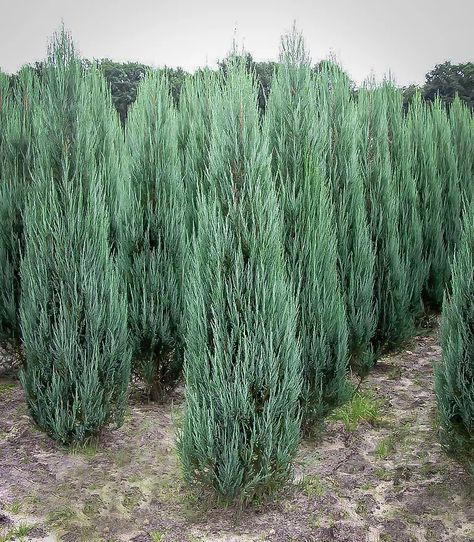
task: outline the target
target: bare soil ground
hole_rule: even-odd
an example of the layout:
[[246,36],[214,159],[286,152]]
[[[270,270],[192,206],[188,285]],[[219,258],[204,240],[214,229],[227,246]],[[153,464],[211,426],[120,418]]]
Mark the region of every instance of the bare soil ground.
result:
[[18,382],[0,380],[0,540],[51,541],[217,542],[289,541],[354,542],[466,542],[474,540],[474,485],[460,465],[444,454],[436,438],[435,403],[432,384],[432,367],[440,358],[440,348],[433,334],[418,337],[402,351],[382,359],[362,387],[362,394],[372,393],[379,412],[375,418],[352,427],[338,420],[330,420],[319,442],[303,442],[299,451],[295,480],[273,500],[242,512],[234,508],[220,509],[210,498],[190,493],[182,481],[174,449],[175,415],[179,414],[182,402],[178,395],[173,405],[144,404],[137,399],[132,401],[126,422],[121,429],[104,431],[96,445],[74,452],[59,447],[35,428],[29,419]]

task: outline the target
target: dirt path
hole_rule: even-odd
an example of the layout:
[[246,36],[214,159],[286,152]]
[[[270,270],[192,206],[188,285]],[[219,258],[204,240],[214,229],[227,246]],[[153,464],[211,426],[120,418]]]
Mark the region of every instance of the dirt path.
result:
[[[304,442],[300,449],[295,482],[274,501],[242,513],[234,509],[218,510],[209,499],[189,494],[181,479],[174,450],[174,416],[179,415],[180,401],[178,397],[174,407],[132,403],[125,425],[120,430],[104,432],[99,445],[76,453],[66,452],[34,428],[28,418],[21,391],[16,383],[0,381],[0,542],[6,533],[24,535],[24,541],[107,542],[127,541],[142,542],[251,542],[255,541],[388,542],[466,542],[474,540],[474,486],[460,466],[443,453],[436,439],[434,399],[432,387],[432,365],[440,359],[440,349],[434,336],[422,336],[401,353],[382,359],[363,386],[360,405],[353,403],[330,421],[320,443]],[[370,420],[355,424],[356,413]]]

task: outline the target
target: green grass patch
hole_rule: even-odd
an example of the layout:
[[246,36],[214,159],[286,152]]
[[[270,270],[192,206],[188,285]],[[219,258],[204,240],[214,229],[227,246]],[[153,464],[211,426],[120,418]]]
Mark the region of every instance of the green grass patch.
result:
[[380,440],[377,445],[374,452],[376,457],[379,459],[386,459],[395,451],[396,447],[405,441],[410,431],[412,423],[408,422],[403,425],[395,430],[385,437]]
[[298,484],[306,495],[309,497],[315,496],[320,497],[324,495],[326,491],[326,488],[319,476],[305,476],[300,480]]
[[350,401],[339,407],[333,411],[329,418],[335,421],[341,421],[344,425],[346,431],[352,432],[356,430],[360,423],[365,422],[375,426],[380,425],[382,421],[382,417],[380,412],[382,405],[382,401],[376,397],[372,392],[357,392]]
[[16,384],[12,382],[0,382],[0,397],[6,395],[16,388]]
[[50,513],[47,517],[47,522],[55,527],[63,527],[68,524],[72,520],[76,518],[76,513],[72,508],[68,507],[64,507],[56,510]]
[[0,542],[22,541],[29,533],[32,527],[25,524],[21,524],[11,529],[4,535],[0,535]]

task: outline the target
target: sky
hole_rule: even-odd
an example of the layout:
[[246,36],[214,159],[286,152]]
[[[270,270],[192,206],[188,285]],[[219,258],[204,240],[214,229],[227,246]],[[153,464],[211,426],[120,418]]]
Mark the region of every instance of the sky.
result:
[[424,82],[424,74],[437,64],[449,59],[455,63],[474,60],[474,0],[307,0],[165,0],[0,0],[0,69],[13,74],[21,65],[44,58],[48,38],[63,21],[72,34],[81,55],[87,58],[109,58],[119,61],[137,61],[156,66],[180,66],[189,71],[207,65],[212,67],[231,50],[233,38],[258,60],[275,60],[278,56],[280,36],[291,29],[294,20],[304,35],[313,62],[334,55],[353,80],[360,83],[372,74],[379,79],[390,72],[399,85]]

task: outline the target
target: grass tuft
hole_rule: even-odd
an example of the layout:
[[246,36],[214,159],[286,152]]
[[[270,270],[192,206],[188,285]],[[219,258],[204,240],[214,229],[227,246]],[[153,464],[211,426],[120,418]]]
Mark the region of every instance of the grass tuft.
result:
[[356,430],[360,423],[365,422],[375,426],[380,425],[382,418],[380,411],[383,402],[371,392],[357,392],[350,401],[334,410],[329,418],[335,421],[342,421],[347,432],[352,432]]

